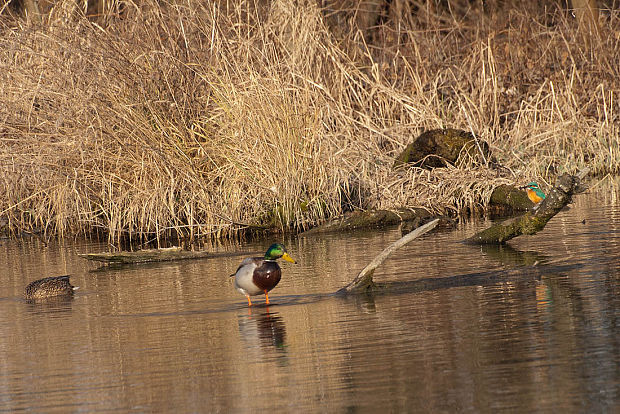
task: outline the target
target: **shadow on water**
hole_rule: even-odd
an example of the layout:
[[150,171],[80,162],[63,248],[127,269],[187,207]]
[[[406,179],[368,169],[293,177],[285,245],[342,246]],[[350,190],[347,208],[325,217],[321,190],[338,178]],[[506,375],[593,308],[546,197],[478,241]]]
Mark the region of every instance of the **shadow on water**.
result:
[[[509,269],[470,273],[441,277],[422,278],[404,281],[376,282],[376,288],[368,291],[345,294],[339,292],[306,294],[300,295],[274,295],[270,305],[259,302],[248,308],[245,302],[225,303],[207,308],[172,312],[119,313],[116,317],[164,317],[168,316],[214,314],[243,311],[247,311],[248,315],[240,315],[240,326],[254,326],[256,331],[264,332],[262,338],[269,338],[274,344],[283,343],[285,334],[284,324],[279,314],[269,311],[281,307],[296,306],[312,304],[328,299],[341,299],[358,302],[363,311],[372,313],[375,297],[386,295],[403,295],[458,287],[477,286],[486,286],[513,281],[539,282],[544,274],[560,273],[581,267],[585,263],[575,263],[567,265],[556,265],[548,263],[549,257],[534,251],[521,251],[507,244],[502,245],[483,245],[479,246],[481,253]],[[70,296],[62,296],[41,301],[26,301],[32,313],[59,313],[71,311],[74,298]],[[171,262],[162,262],[104,265],[88,271],[94,273],[134,269],[156,269]],[[195,260],[210,260],[214,258],[203,258]],[[281,334],[281,338],[273,337],[277,334]]]
[[[363,311],[372,313],[374,306],[374,298],[386,295],[405,295],[460,287],[481,286],[487,286],[516,281],[523,282],[539,283],[544,275],[559,274],[581,268],[586,265],[586,261],[567,264],[540,264],[509,269],[484,272],[477,272],[443,277],[423,278],[414,280],[377,283],[375,289],[347,294],[339,292],[297,295],[275,295],[271,297],[271,303],[256,303],[250,308],[244,301],[214,308],[165,313],[158,312],[137,314],[125,314],[117,316],[130,317],[154,317],[188,315],[215,314],[246,310],[253,323],[268,328],[273,332],[278,330],[277,325],[284,326],[277,313],[270,312],[270,309],[276,309],[280,307],[307,305],[330,299],[339,299],[356,302]],[[530,261],[536,258],[538,262],[545,259],[545,255],[539,255],[528,252],[520,252],[516,249],[500,246],[493,249],[485,249],[498,254],[497,249],[504,251],[503,255],[513,261]]]

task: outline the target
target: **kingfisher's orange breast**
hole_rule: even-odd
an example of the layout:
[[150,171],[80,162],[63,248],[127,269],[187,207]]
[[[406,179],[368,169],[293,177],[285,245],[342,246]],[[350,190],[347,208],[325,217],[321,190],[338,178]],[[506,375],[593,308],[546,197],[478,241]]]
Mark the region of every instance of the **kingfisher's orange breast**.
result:
[[534,190],[528,188],[527,191],[528,198],[534,203],[536,204],[543,200],[543,198],[538,196]]

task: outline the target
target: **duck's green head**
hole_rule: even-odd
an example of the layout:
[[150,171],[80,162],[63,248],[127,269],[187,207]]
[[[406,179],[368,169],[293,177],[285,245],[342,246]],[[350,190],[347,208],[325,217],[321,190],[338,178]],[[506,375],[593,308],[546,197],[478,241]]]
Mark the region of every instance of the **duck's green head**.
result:
[[275,260],[281,258],[287,261],[293,263],[297,263],[286,251],[284,245],[277,243],[273,243],[267,250],[264,256],[265,260]]

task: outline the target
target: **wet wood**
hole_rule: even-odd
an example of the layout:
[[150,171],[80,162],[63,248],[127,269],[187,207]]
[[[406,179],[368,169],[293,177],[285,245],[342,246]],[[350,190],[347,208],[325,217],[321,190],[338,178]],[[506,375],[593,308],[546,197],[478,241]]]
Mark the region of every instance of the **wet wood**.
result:
[[436,219],[416,229],[393,243],[385,249],[357,275],[355,279],[346,286],[337,292],[339,294],[345,294],[354,292],[365,291],[374,287],[374,283],[372,277],[376,268],[384,262],[393,252],[436,227],[440,219]]
[[493,190],[489,203],[489,209],[497,211],[526,211],[532,208],[535,205],[529,199],[525,191],[514,186],[508,185],[500,185]]
[[126,251],[106,253],[98,253],[78,254],[78,256],[88,260],[103,262],[109,264],[129,264],[155,262],[183,260],[228,257],[261,255],[261,252],[225,252],[217,253],[205,251],[186,251],[179,247],[173,247],[169,248],[140,250],[136,251]]
[[409,208],[411,209],[381,210],[355,211],[343,216],[329,221],[321,226],[308,230],[301,235],[305,236],[320,233],[324,233],[340,231],[345,231],[357,229],[381,227],[397,224],[410,221],[418,221],[429,218],[431,215],[427,210],[419,208]]
[[554,188],[549,193],[545,199],[531,210],[524,215],[501,222],[486,229],[465,240],[466,243],[477,244],[491,244],[504,243],[513,238],[523,235],[532,235],[542,230],[550,219],[554,216],[572,201],[572,195],[585,191],[585,187],[581,181],[588,171],[585,171],[576,176],[565,174],[559,177]]

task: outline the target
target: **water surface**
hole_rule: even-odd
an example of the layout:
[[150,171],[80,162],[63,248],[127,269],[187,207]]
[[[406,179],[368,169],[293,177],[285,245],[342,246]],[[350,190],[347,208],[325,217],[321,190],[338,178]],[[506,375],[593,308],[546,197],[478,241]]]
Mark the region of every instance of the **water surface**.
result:
[[[340,297],[330,295],[350,281],[375,255],[401,235],[398,228],[276,240],[283,241],[298,264],[283,263],[283,279],[270,296],[272,304],[266,307],[261,297],[250,310],[244,297],[235,291],[230,277],[241,260],[237,257],[106,268],[79,258],[76,253],[106,251],[107,245],[95,242],[53,243],[46,247],[36,239],[0,242],[0,411],[70,412],[116,411],[123,412],[254,412],[265,409],[287,412],[594,412],[619,412],[620,334],[618,329],[620,282],[620,203],[616,189],[605,187],[580,195],[570,209],[559,213],[539,235],[519,237],[503,247],[475,247],[459,243],[489,223],[477,221],[462,222],[457,229],[433,232],[403,248],[376,271],[375,280],[387,286],[387,294]],[[35,278],[71,273],[73,284],[80,286],[74,298],[32,304],[21,299],[24,287]],[[244,244],[214,246],[215,251],[263,251],[274,239]]]

